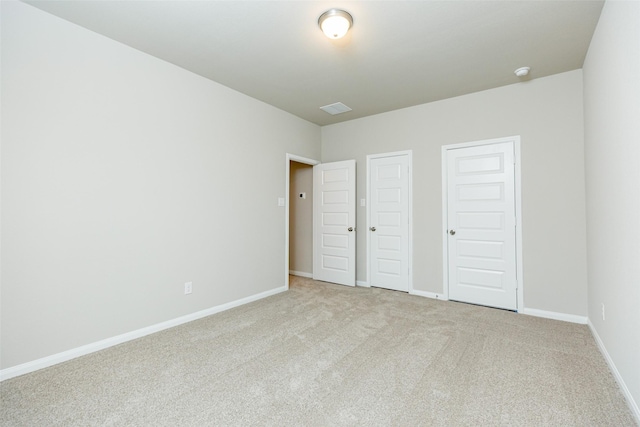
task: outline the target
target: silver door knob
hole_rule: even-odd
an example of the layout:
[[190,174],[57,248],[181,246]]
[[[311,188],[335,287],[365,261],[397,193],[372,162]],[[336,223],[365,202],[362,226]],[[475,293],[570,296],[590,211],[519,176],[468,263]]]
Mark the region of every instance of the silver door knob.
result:
[[449,234],[453,236],[454,235],[456,234],[455,230],[451,230],[450,229]]
[[350,232],[351,232],[355,229],[353,227],[349,227],[348,230]]
[[375,232],[376,231],[376,227],[370,227],[370,231]]

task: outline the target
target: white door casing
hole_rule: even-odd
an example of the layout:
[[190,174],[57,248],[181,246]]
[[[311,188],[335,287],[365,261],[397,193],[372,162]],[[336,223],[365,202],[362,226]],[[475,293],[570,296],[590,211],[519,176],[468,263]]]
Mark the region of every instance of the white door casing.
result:
[[446,180],[445,253],[448,283],[448,298],[453,300],[512,310],[518,309],[516,206],[515,137],[510,138],[481,142],[477,145],[446,149],[443,159],[446,163]]
[[355,286],[356,264],[356,169],[355,160],[348,160],[339,162],[325,163],[314,166],[313,175],[314,208],[313,213],[314,230],[313,235],[314,244],[313,267],[313,279],[351,286]]
[[379,287],[406,292],[410,291],[410,203],[411,199],[410,184],[410,152],[401,152],[368,156],[368,197],[369,201],[368,222],[368,274],[370,286]]

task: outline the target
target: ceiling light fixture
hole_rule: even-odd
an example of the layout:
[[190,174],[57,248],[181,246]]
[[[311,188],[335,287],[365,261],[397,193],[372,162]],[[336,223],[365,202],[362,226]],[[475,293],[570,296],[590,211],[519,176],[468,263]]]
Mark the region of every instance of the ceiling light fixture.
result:
[[344,37],[353,24],[353,18],[348,12],[338,9],[330,9],[321,15],[318,20],[318,25],[327,37],[331,39],[338,39]]
[[530,70],[530,67],[523,67],[516,69],[514,72],[517,77],[524,77],[528,75]]

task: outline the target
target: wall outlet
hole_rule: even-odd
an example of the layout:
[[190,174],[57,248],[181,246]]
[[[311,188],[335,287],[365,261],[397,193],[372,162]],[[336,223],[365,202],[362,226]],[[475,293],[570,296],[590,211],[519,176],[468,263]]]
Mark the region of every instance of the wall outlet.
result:
[[193,293],[192,292],[192,282],[186,282],[184,285],[184,293],[185,295]]
[[602,305],[602,320],[605,320],[605,307],[603,302]]

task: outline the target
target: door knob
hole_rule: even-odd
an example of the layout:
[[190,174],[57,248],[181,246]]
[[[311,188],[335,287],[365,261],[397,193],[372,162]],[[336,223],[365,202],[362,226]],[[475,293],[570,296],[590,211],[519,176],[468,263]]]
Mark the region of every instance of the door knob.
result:
[[370,231],[375,232],[376,231],[376,227],[370,227]]
[[451,230],[450,229],[449,234],[453,236],[454,235],[456,234],[455,230]]
[[355,229],[353,227],[349,227],[348,230],[350,232],[351,232]]

